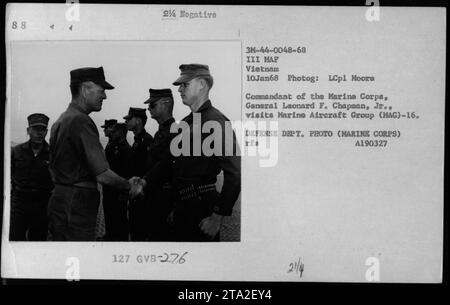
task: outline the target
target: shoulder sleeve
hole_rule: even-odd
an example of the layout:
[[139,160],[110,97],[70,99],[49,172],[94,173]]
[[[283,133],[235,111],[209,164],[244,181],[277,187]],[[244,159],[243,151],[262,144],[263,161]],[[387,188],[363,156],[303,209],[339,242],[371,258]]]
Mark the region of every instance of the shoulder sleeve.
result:
[[[241,188],[241,160],[239,146],[233,129],[232,128],[231,123],[225,116],[216,114],[214,118],[219,122],[222,128],[222,154],[215,157],[219,166],[223,172],[224,180],[222,190],[216,203],[213,208],[214,212],[221,215],[227,216],[231,215],[233,207],[240,194]],[[231,137],[233,141],[229,141]]]
[[92,120],[89,118],[78,117],[74,122],[72,130],[74,132],[77,139],[77,145],[80,152],[84,157],[91,172],[95,177],[110,168],[106,158],[103,148],[99,140],[99,136],[97,128]]
[[223,172],[224,177],[224,181],[222,189],[218,199],[216,203],[213,208],[214,212],[221,215],[228,216],[232,215],[232,210],[235,203],[239,196],[241,188],[241,161],[240,156],[225,156],[219,158],[219,165]]
[[166,181],[170,180],[172,169],[172,156],[170,150],[170,143],[174,136],[175,135],[170,133],[171,132],[163,134],[163,139],[159,140],[158,145],[157,152],[158,156],[155,156],[157,160],[148,163],[148,170],[144,177],[148,184],[153,187],[159,187]]

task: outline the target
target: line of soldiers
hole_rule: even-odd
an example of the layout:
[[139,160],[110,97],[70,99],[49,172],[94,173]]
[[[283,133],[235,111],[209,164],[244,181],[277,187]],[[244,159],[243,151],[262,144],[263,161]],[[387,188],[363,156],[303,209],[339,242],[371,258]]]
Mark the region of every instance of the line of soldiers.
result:
[[[89,116],[91,112],[100,111],[106,96],[105,91],[115,88],[105,80],[103,68],[83,68],[70,71],[72,100],[68,107],[52,126],[49,146],[45,141],[49,117],[39,113],[28,116],[29,126],[27,130],[30,140],[13,148],[11,156],[11,180],[12,184],[11,205],[10,240],[47,240],[47,225],[52,241],[94,241],[100,194],[98,186],[102,187],[106,234],[106,241],[219,241],[223,217],[231,215],[232,209],[240,193],[240,163],[239,150],[234,132],[230,134],[224,133],[228,119],[212,105],[208,94],[214,82],[207,65],[195,64],[180,65],[181,75],[172,85],[178,86],[183,103],[192,110],[177,126],[172,114],[174,102],[171,89],[149,89],[150,96],[145,102],[152,118],[158,122],[158,129],[153,138],[145,129],[147,117],[145,108],[130,108],[122,123],[108,119],[102,127],[109,141],[104,150],[101,144],[97,127]],[[209,121],[221,127],[218,154],[195,154],[193,145],[197,141],[204,142],[215,131],[204,132],[202,126]],[[172,152],[186,142],[190,144],[188,154],[177,155]],[[217,175],[222,171],[224,178],[223,187],[219,193],[216,189]],[[128,130],[134,132],[134,142],[131,147],[126,138]],[[196,135],[194,129],[200,127],[201,135]],[[230,143],[233,154],[229,155]],[[199,122],[195,119],[198,114]]]

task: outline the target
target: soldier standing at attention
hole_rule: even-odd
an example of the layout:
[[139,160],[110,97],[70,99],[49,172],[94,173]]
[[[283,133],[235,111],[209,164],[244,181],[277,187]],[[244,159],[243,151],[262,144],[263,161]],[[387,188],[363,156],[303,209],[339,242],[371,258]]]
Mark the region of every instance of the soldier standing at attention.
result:
[[28,116],[28,124],[27,133],[29,137],[29,141],[14,147],[11,152],[11,206],[10,241],[46,241],[48,229],[47,212],[48,202],[53,186],[48,168],[49,162],[49,146],[45,140],[48,130],[47,128],[49,119],[45,114],[39,113],[35,113]]
[[[114,188],[105,185],[103,188],[103,206],[105,219],[106,241],[128,241],[129,237],[129,229],[127,216],[128,202],[128,196],[122,192]],[[117,120],[107,120],[104,125],[105,131],[105,135],[109,136],[109,141],[105,149],[105,154],[111,169],[120,176],[126,179],[131,178],[131,171],[130,167],[131,157],[131,147],[127,141],[126,137],[128,131],[125,123],[117,123]]]
[[126,192],[135,193],[138,187],[130,181],[121,177],[111,170],[105,156],[103,148],[99,140],[99,135],[95,122],[88,116],[92,112],[97,112],[101,110],[103,101],[106,97],[105,91],[115,88],[105,80],[103,68],[98,68],[82,68],[70,71],[70,87],[72,95],[72,100],[66,111],[62,113],[51,129],[50,144],[50,170],[55,187],[51,196],[48,209],[51,232],[55,241],[95,241],[95,232],[100,196],[97,186],[97,182],[103,185],[107,185]]
[[[124,118],[128,129],[134,133],[134,142],[132,146],[131,171],[131,175],[137,177],[142,178],[145,174],[146,170],[148,153],[153,142],[153,137],[145,131],[145,125],[147,121],[146,109],[142,108],[136,108],[130,107],[128,114]],[[133,198],[129,200],[129,213],[130,235],[131,241],[146,241],[145,199],[141,196]]]
[[[241,179],[241,170],[239,150],[234,132],[231,128],[229,119],[213,106],[209,98],[209,92],[213,85],[213,79],[207,65],[195,64],[180,65],[181,75],[172,85],[178,86],[183,104],[190,108],[191,113],[180,122],[180,126],[188,126],[188,133],[182,132],[179,139],[181,143],[185,142],[190,143],[190,151],[188,155],[181,155],[175,158],[173,177],[178,196],[172,213],[169,218],[173,222],[177,240],[182,241],[218,241],[223,217],[231,215],[233,207],[240,193]],[[211,151],[204,151],[204,140],[218,134],[222,137],[214,139]],[[216,190],[217,175],[223,170],[224,181],[220,194]],[[204,124],[209,124],[208,131],[212,125],[221,130],[203,132]],[[201,142],[202,153],[194,153],[196,143]],[[217,146],[216,140],[221,144]],[[198,129],[200,134],[195,134]]]
[[174,136],[170,131],[170,127],[175,121],[172,114],[174,103],[171,89],[149,89],[150,94],[150,98],[143,103],[148,105],[148,109],[152,118],[158,122],[158,130],[155,134],[153,144],[150,149],[147,162],[147,171],[140,182],[144,183],[147,202],[146,207],[147,240],[152,241],[168,241],[173,240],[173,234],[171,234],[171,228],[167,222],[167,218],[172,208],[173,199],[172,174],[172,165],[173,159],[170,150],[170,144]]

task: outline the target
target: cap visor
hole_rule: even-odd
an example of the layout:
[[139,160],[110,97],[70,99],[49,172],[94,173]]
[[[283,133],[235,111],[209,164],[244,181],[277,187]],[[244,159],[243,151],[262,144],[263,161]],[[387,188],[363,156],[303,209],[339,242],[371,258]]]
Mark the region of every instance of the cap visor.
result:
[[184,83],[188,82],[194,78],[195,78],[195,76],[189,75],[181,75],[174,83],[173,81],[173,85],[178,86],[182,84],[183,83]]
[[132,118],[132,115],[127,115],[122,118],[126,120]]
[[109,83],[105,81],[102,81],[97,84],[101,86],[106,90],[111,90],[115,88],[115,87],[110,84]]
[[33,123],[35,124],[30,124],[29,127],[38,126],[42,126],[47,127],[48,125],[44,123]]
[[158,98],[153,97],[148,99],[143,103],[145,104],[149,104],[157,101],[161,99],[161,97],[156,97]]

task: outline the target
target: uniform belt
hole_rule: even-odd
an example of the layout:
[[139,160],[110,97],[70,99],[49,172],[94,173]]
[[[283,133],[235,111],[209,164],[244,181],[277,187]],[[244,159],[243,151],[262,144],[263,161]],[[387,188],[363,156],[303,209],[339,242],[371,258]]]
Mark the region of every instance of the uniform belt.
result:
[[71,186],[83,188],[96,189],[97,189],[97,183],[92,181],[83,181],[72,184],[67,184],[55,183],[65,186]]
[[42,189],[30,188],[26,188],[18,186],[15,186],[14,189],[14,191],[21,192],[31,193],[32,192],[50,192],[50,190]]
[[178,193],[180,197],[181,201],[183,201],[188,200],[193,198],[197,198],[203,194],[216,191],[216,187],[215,184],[210,184],[198,185],[190,184],[192,185],[185,186],[182,188],[178,189]]
[[89,181],[81,181],[83,182],[78,182],[73,184],[73,186],[84,188],[97,189],[97,182]]

